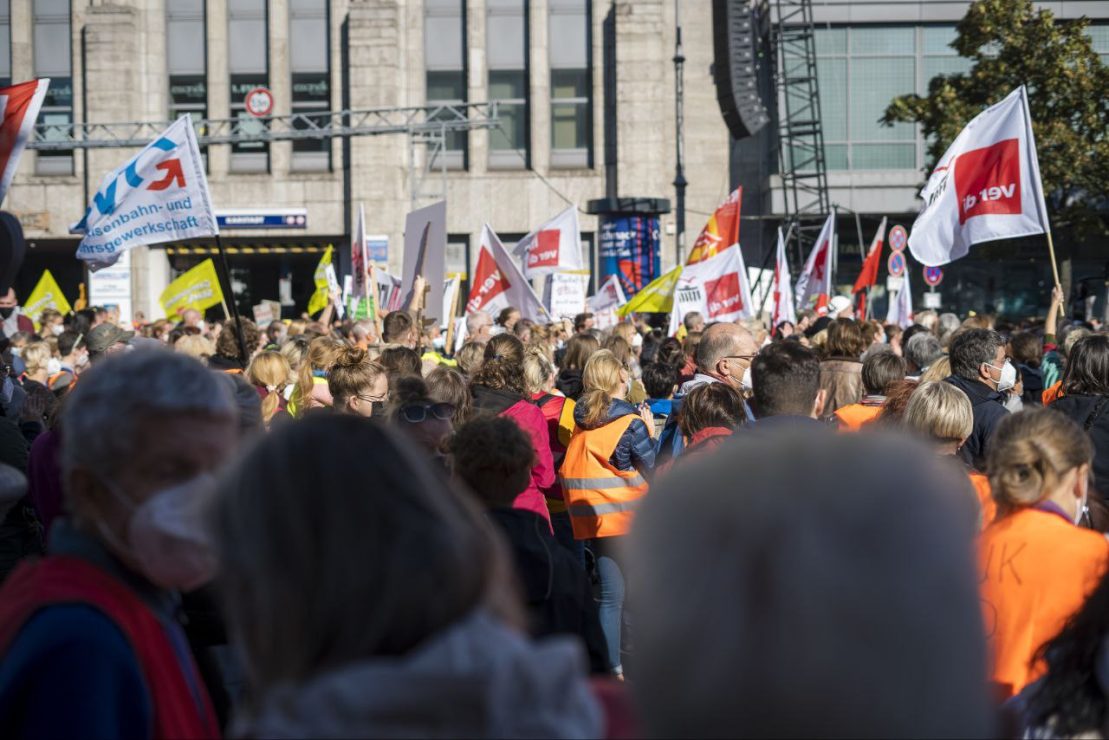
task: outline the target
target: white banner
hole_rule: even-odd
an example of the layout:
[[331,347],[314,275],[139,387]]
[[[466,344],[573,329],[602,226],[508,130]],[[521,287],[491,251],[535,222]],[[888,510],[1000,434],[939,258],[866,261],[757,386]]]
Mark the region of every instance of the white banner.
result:
[[890,296],[886,320],[887,324],[899,325],[903,329],[913,325],[913,303],[911,289],[911,284],[907,272],[902,281],[900,288],[895,295]]
[[552,273],[547,278],[544,303],[553,318],[557,319],[567,317],[572,319],[578,314],[584,312],[586,304],[586,276],[576,274]]
[[1021,86],[1000,102],[982,112],[967,125],[944,154],[921,193],[924,205],[913,225],[908,242],[913,257],[925,266],[943,265],[967,255],[972,244],[1044,233],[1048,223],[1025,86]]
[[685,314],[691,311],[698,311],[704,316],[706,323],[736,320],[753,316],[754,308],[747,273],[739,245],[734,245],[708,259],[684,267],[676,285],[674,304],[671,312],[670,335],[675,334]]
[[823,296],[825,301],[829,300],[832,294],[832,260],[835,241],[835,213],[828,216],[807,260],[797,283],[795,291],[798,308],[807,308],[811,298]]
[[618,277],[614,275],[610,275],[607,281],[598,289],[597,293],[587,300],[587,309],[594,314],[594,326],[602,331],[619,323],[618,309],[624,305],[627,301]]
[[584,270],[585,266],[582,261],[578,210],[576,206],[571,206],[520,240],[512,253],[523,261],[523,273],[528,279],[561,271]]
[[71,227],[69,232],[85,235],[77,249],[77,258],[87,261],[93,271],[113,264],[123,252],[138,246],[217,235],[218,229],[191,118],[186,115],[181,117],[156,139],[122,166],[106,175],[81,221]]

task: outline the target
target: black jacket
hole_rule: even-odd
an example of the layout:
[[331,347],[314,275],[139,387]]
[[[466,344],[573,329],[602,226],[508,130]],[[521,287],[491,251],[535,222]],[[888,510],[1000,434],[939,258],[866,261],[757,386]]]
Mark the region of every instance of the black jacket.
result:
[[581,370],[563,369],[557,377],[555,385],[557,389],[567,397],[576,402],[581,396],[584,389],[582,379],[582,374]]
[[569,634],[579,637],[587,648],[593,673],[604,672],[605,644],[590,583],[583,568],[574,555],[555,540],[545,519],[531,511],[499,508],[488,511],[488,515],[507,540],[524,593],[532,634],[537,637],[560,634]]
[[988,444],[998,425],[1010,413],[1003,404],[1005,396],[981,382],[967,380],[957,376],[950,376],[946,381],[963,391],[971,401],[973,413],[973,431],[959,453],[962,460],[973,469],[984,470]]
[[1092,467],[1097,491],[1103,499],[1109,499],[1109,396],[1065,395],[1054,402],[1050,407],[1066,415],[1086,430],[1094,446],[1095,453]]

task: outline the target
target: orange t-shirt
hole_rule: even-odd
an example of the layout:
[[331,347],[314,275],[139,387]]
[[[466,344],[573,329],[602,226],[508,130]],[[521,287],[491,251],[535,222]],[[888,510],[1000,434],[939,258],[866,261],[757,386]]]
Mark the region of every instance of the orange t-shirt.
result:
[[882,409],[881,405],[866,405],[860,403],[848,405],[839,409],[834,413],[838,421],[840,431],[851,432],[857,432],[866,424],[878,417]]
[[1011,697],[1044,674],[1043,663],[1032,665],[1033,657],[1042,645],[1056,636],[1069,618],[1083,606],[1086,598],[1099,582],[1109,561],[1109,540],[1102,534],[1077,527],[1057,513],[1027,507],[1000,518],[986,527],[979,540],[980,591],[986,632],[991,654],[991,679],[998,685],[1000,696]]
[[971,472],[969,475],[970,480],[975,489],[980,506],[981,518],[980,530],[984,530],[996,518],[997,507],[996,503],[992,496],[991,488],[988,477],[981,473],[975,472]]

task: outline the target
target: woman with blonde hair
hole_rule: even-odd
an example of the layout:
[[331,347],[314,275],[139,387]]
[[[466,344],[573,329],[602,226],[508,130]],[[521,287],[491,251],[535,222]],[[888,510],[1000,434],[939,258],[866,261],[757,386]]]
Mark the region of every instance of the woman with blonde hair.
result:
[[49,379],[49,362],[52,354],[48,344],[44,341],[36,341],[28,344],[23,348],[21,357],[25,365],[24,378],[46,386]]
[[172,345],[173,351],[193,357],[205,363],[214,354],[215,350],[213,343],[207,338],[199,334],[186,334],[181,337]]
[[504,549],[475,503],[396,431],[346,415],[311,415],[268,436],[238,461],[222,480],[212,511],[214,545],[221,567],[220,585],[230,634],[244,660],[250,700],[241,708],[233,734],[255,737],[595,737],[604,733],[604,717],[590,690],[580,646],[562,641],[534,642],[525,635],[523,612]]
[[[967,395],[954,386],[943,381],[928,381],[920,383],[911,395],[902,418],[902,423],[906,429],[931,445],[939,457],[954,458],[973,430],[973,408]],[[996,515],[997,507],[992,495],[988,477],[982,472],[972,470],[967,472],[977,494],[980,513],[980,522],[982,529],[993,521]]]
[[1041,646],[1058,633],[1096,587],[1109,562],[1109,542],[1104,535],[1076,526],[1082,521],[1089,492],[1093,446],[1080,425],[1051,409],[1038,409],[1011,415],[1000,423],[991,441],[987,459],[990,484],[998,509],[997,518],[982,532],[979,549],[980,580],[986,631],[991,645],[991,674],[999,697],[1011,697],[1044,674],[1044,663],[1035,657]]
[[920,376],[920,381],[925,382],[942,381],[946,378],[952,375],[950,358],[945,354],[931,364]]
[[308,410],[314,408],[329,407],[333,406],[333,398],[328,388],[327,378],[331,369],[345,347],[343,343],[330,337],[318,337],[309,344],[307,352],[297,372],[297,382],[289,402],[289,412],[295,417],[300,417]]
[[560,472],[560,479],[569,512],[575,539],[587,541],[594,554],[600,585],[600,619],[606,642],[608,667],[616,677],[624,675],[621,660],[621,628],[624,598],[624,576],[618,549],[622,539],[631,529],[635,509],[648,490],[646,477],[655,465],[655,446],[652,437],[653,417],[647,405],[637,408],[626,400],[631,378],[625,366],[609,350],[598,350],[587,360],[582,377],[584,391],[574,410],[574,420],[580,430],[571,438]]
[[345,347],[340,351],[327,379],[328,390],[333,398],[333,407],[336,411],[366,417],[383,414],[389,388],[388,380],[384,366],[368,359],[366,350],[355,347]]
[[280,352],[270,351],[263,351],[255,357],[248,369],[247,375],[250,382],[255,388],[261,398],[261,406],[263,422],[268,429],[275,416],[281,415],[288,416],[287,405],[284,392],[291,376],[291,372],[288,361]]

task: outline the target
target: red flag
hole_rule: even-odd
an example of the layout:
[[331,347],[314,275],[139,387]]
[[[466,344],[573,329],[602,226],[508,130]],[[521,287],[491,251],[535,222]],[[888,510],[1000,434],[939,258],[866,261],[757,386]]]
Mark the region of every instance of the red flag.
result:
[[873,286],[877,283],[881,260],[881,255],[886,227],[887,219],[884,217],[872,242],[860,274],[853,287],[852,292],[857,293]]
[[0,201],[1,203],[14,177],[21,154],[31,137],[31,133],[50,82],[46,77],[0,89]]
[[739,187],[718,207],[692,246],[686,264],[691,265],[710,258],[739,242],[740,216],[742,193],[742,187]]

